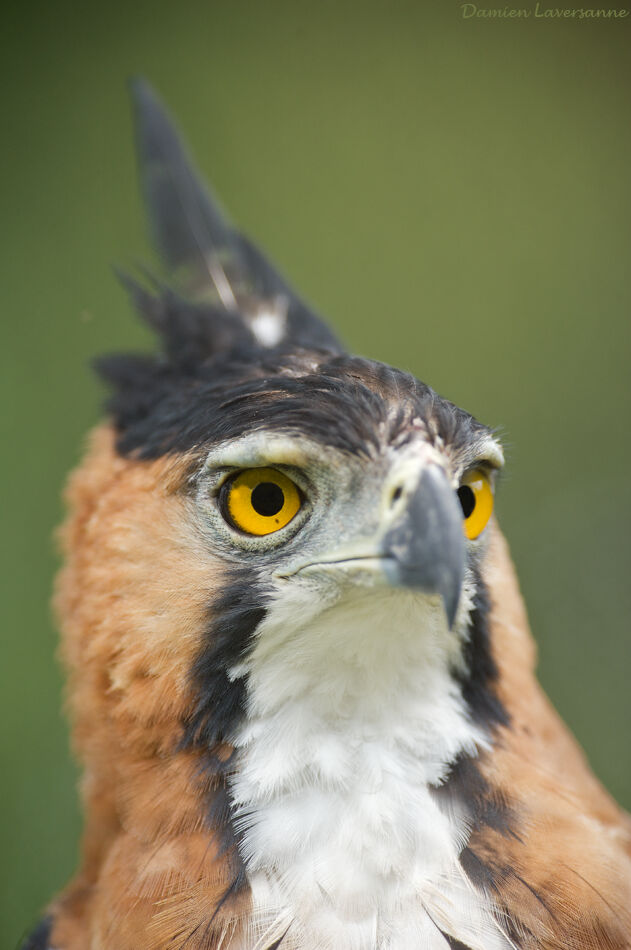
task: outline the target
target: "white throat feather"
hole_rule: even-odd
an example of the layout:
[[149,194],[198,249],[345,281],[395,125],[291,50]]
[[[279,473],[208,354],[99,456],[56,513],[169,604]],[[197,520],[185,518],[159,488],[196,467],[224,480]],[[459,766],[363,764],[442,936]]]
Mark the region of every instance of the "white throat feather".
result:
[[408,950],[449,946],[441,930],[457,938],[473,950],[502,950],[510,945],[499,931],[489,903],[472,890],[457,861],[469,833],[466,815],[439,803],[434,793],[459,755],[474,755],[490,741],[482,728],[472,722],[452,670],[460,663],[462,640],[470,609],[470,597],[465,594],[453,632],[448,630],[439,600],[409,590],[367,589],[355,583],[347,594],[324,608],[320,599],[305,603],[305,589],[286,591],[273,602],[257,632],[255,645],[246,662],[232,675],[247,675],[247,714],[234,739],[237,764],[231,782],[234,822],[253,895],[254,913],[246,947],[262,947],[287,932],[281,948],[308,950]]

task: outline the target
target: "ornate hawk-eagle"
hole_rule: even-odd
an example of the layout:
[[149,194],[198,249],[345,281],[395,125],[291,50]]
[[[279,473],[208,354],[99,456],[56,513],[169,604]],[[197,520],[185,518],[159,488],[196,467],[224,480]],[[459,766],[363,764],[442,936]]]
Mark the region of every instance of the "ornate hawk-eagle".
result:
[[405,371],[350,355],[247,238],[232,228],[198,179],[164,111],[145,83],[133,84],[142,180],[154,236],[172,276],[166,284],[126,282],[138,311],[160,338],[160,354],[101,358],[98,368],[111,387],[108,421],[93,434],[88,455],[70,480],[64,566],[57,591],[75,746],[82,763],[85,824],[80,870],[23,946],[39,950],[617,950],[631,947],[631,824],[591,774],[578,747],[535,682],[533,644],[506,545],[492,514],[495,479],[504,459],[494,432]]

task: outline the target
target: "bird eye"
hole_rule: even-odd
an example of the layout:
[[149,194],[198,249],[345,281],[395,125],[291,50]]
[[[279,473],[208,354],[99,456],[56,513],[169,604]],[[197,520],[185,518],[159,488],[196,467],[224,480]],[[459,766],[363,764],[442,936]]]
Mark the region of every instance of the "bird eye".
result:
[[481,470],[473,470],[464,476],[460,487],[457,492],[464,516],[464,532],[467,538],[471,540],[476,539],[486,527],[493,510],[493,493],[489,480]]
[[266,535],[277,531],[286,526],[294,517],[301,507],[302,499],[299,488],[283,473],[272,468],[255,468],[242,471],[225,483],[220,494],[220,504],[224,517],[238,530],[251,535]]

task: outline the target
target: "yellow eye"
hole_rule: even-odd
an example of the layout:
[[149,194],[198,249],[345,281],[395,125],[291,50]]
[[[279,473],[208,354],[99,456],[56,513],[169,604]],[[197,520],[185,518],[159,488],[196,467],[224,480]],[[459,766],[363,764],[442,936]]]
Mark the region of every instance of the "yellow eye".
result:
[[464,476],[460,487],[457,492],[464,515],[464,532],[467,538],[471,540],[475,539],[482,533],[488,522],[493,510],[493,492],[487,476],[481,470],[473,470]]
[[226,484],[222,497],[222,504],[229,520],[238,529],[248,534],[261,536],[278,531],[289,523],[301,508],[301,495],[297,486],[283,473],[272,468],[255,468],[242,471]]

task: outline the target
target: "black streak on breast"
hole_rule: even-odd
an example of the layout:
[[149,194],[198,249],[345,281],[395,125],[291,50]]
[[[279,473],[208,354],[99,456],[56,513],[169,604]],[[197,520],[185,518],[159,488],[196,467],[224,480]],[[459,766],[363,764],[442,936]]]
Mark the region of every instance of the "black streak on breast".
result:
[[195,704],[184,723],[180,748],[202,751],[203,785],[209,789],[206,795],[206,822],[220,838],[222,851],[232,855],[234,881],[224,898],[233,897],[247,882],[239,850],[239,837],[234,827],[229,780],[233,759],[218,755],[218,746],[229,744],[246,713],[246,679],[242,676],[231,678],[229,672],[238,662],[246,657],[253,644],[254,632],[265,615],[265,595],[254,573],[247,567],[234,567],[223,579],[223,591],[209,609],[209,620],[205,639],[190,672]]

